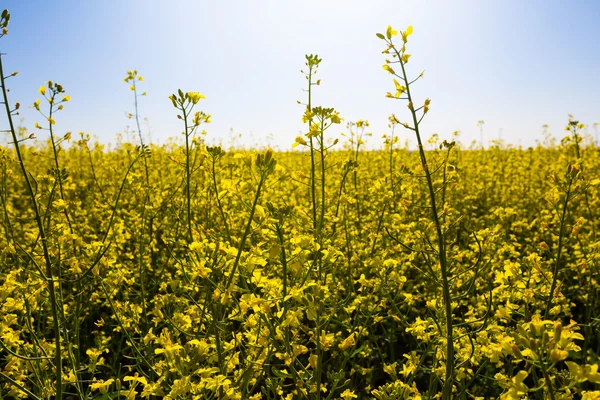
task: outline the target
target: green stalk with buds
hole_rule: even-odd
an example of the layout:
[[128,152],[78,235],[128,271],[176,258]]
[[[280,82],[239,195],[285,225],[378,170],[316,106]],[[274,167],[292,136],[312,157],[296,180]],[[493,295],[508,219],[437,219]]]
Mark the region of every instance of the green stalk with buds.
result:
[[[423,72],[413,80],[409,80],[406,70],[406,66],[411,56],[406,51],[406,43],[413,30],[411,25],[405,31],[400,33],[403,42],[400,49],[393,42],[392,37],[399,34],[389,25],[385,35],[378,33],[377,37],[385,41],[387,46],[383,53],[392,55],[393,60],[387,59],[382,68],[398,79],[393,80],[396,90],[395,94],[387,93],[386,97],[401,100],[406,100],[412,119],[412,123],[402,123],[394,117],[394,123],[398,123],[415,133],[418,145],[419,156],[429,194],[429,207],[431,211],[431,218],[434,225],[437,238],[437,247],[436,252],[440,269],[440,281],[442,289],[445,314],[446,342],[446,360],[445,379],[442,391],[442,400],[451,400],[455,369],[452,302],[450,290],[451,283],[449,275],[445,239],[442,227],[442,222],[438,210],[438,204],[436,200],[436,191],[422,141],[420,129],[420,124],[425,115],[429,111],[430,99],[426,99],[421,107],[415,107],[411,90],[411,85],[423,76]],[[392,68],[392,64],[398,64],[401,69],[398,73]]]

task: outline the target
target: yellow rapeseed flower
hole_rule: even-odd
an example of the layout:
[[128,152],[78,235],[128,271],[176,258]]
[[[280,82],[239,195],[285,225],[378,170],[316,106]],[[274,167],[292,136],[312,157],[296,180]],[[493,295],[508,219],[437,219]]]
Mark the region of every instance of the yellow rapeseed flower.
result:
[[205,96],[198,92],[187,92],[186,95],[192,104],[196,104],[198,103],[200,99],[204,99],[205,97]]
[[340,343],[339,348],[343,351],[355,346],[356,344],[355,337],[355,333],[352,333],[352,334],[342,341],[342,343]]
[[357,398],[358,396],[352,390],[348,389],[347,389],[342,393],[340,395],[341,398],[347,400],[345,399]]
[[387,28],[386,32],[386,36],[389,41],[392,37],[393,36],[398,34],[398,31],[393,29],[391,25],[390,24]]
[[102,394],[106,394],[108,392],[108,388],[111,386],[114,381],[115,380],[111,378],[105,381],[103,380],[100,380],[92,382],[91,387],[92,390],[99,390]]

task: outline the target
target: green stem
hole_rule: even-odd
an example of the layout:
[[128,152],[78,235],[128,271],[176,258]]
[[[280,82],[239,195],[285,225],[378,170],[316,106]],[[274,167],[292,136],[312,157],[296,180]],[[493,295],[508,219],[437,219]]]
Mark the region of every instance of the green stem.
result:
[[544,361],[542,359],[540,362],[540,367],[546,383],[548,389],[548,393],[550,398],[550,400],[555,400],[554,390]]
[[[316,192],[316,177],[315,156],[315,152],[314,143],[312,134],[309,139],[310,148],[311,168],[311,194],[312,208],[313,224],[313,228],[316,232],[317,226],[317,215]],[[308,99],[307,108],[309,112],[312,110],[312,83],[313,67],[309,65],[308,84]],[[312,118],[308,121],[309,129],[309,133],[312,122]]]
[[566,218],[567,213],[568,203],[570,199],[571,192],[572,178],[570,176],[569,180],[565,198],[561,217],[558,244],[557,253],[553,270],[553,276],[550,290],[546,304],[544,315],[544,320],[548,317],[552,304],[554,292],[556,288],[558,277],[559,270],[559,266],[561,258],[563,246],[563,241],[565,232]]
[[191,183],[190,158],[190,148],[189,139],[190,135],[187,118],[188,115],[185,106],[182,105],[181,110],[182,108],[183,117],[185,128],[185,136],[186,170],[186,199],[187,221],[187,229],[188,243],[191,243],[193,240],[192,234],[191,219],[191,191],[190,187]]
[[125,328],[114,304],[106,287],[102,278],[97,278],[104,293],[115,318],[120,328],[127,338],[129,342],[142,361],[148,366],[152,376],[155,378],[160,376],[145,356],[140,350],[126,328]]
[[[284,304],[285,302],[285,298],[287,295],[287,261],[284,244],[284,237],[283,226],[280,224],[276,224],[276,230],[279,243],[281,249],[280,256],[280,260],[282,264],[282,268],[283,292]],[[284,306],[285,308],[285,303]]]
[[355,161],[356,165],[353,172],[353,178],[354,192],[356,213],[357,233],[358,237],[361,237],[362,225],[361,211],[360,206],[358,184],[358,170],[357,172],[359,154],[360,142],[362,137],[362,133],[361,136],[357,136],[357,144],[354,161]]
[[[49,123],[49,131],[51,139],[55,168],[56,178],[58,182],[61,200],[66,201],[64,193],[62,178],[62,173],[60,170],[58,155],[58,152],[54,137],[52,123]],[[66,206],[63,212],[67,221],[71,234],[73,234],[73,229],[68,212]],[[50,121],[53,115],[53,103],[51,103],[50,107],[49,116]],[[55,96],[54,94],[51,99],[54,100]]]
[[[419,153],[421,164],[424,171],[429,193],[430,206],[437,236],[438,257],[439,261],[444,304],[446,321],[446,327],[447,333],[446,338],[447,342],[446,349],[446,364],[445,379],[442,394],[442,400],[451,400],[454,375],[453,318],[453,312],[451,303],[450,286],[447,261],[446,257],[445,240],[440,220],[438,214],[434,187],[421,138],[419,127],[419,121],[413,105],[410,109],[413,121],[413,128],[417,137]],[[406,84],[406,92],[409,104],[413,104],[410,88],[402,56],[396,51],[402,70],[402,78]]]
[[252,206],[248,220],[243,234],[233,266],[229,277],[226,283],[225,290],[227,290],[233,282],[237,268],[238,268],[241,257],[245,243],[249,235],[256,208],[266,176],[262,172],[259,182]]
[[225,232],[229,243],[233,245],[231,236],[228,222],[221,202],[219,196],[219,192],[216,177],[216,170],[215,166],[216,162],[216,157],[213,157],[212,162],[212,174],[215,196],[217,201],[217,205],[225,228]]
[[[149,171],[147,157],[144,156],[145,179],[146,185],[143,204],[141,210],[141,228],[139,234],[139,241],[140,245],[138,263],[138,267],[140,279],[140,293],[142,302],[143,322],[142,330],[145,330],[147,326],[147,316],[146,293],[144,280],[146,276],[143,259],[145,254],[144,228],[146,220],[146,206],[149,201]],[[142,153],[146,151],[139,120],[138,97],[135,79],[133,79],[132,83],[134,95],[135,119]],[[152,236],[152,218],[150,218],[149,226],[150,236]]]
[[324,125],[324,121],[321,122],[320,147],[321,179],[321,206],[319,220],[318,232],[319,240],[322,241],[324,225],[326,200],[325,193],[326,195],[325,162],[325,158],[324,131],[325,127]]
[[32,399],[37,400],[42,400],[41,398],[35,395],[35,394],[24,387],[7,375],[2,372],[0,372],[0,377],[1,377],[6,380],[9,384],[15,387],[23,392]]
[[[135,113],[135,117],[138,133],[140,144],[143,150],[145,146],[141,130],[139,119],[138,107],[137,90],[135,79],[133,79],[132,84],[134,91],[134,101]],[[145,157],[144,159],[145,174],[146,182],[147,187],[149,184],[149,171],[147,161]]]
[[8,100],[4,73],[1,54],[0,55],[0,81],[5,109],[15,149],[21,170],[26,182],[26,186],[34,213],[34,217],[38,228],[42,246],[44,260],[46,265],[46,272],[44,278],[47,283],[51,306],[52,320],[55,338],[55,356],[56,400],[62,400],[63,396],[62,381],[62,373],[61,334],[56,292],[55,293],[52,265],[50,257],[47,238],[39,210],[38,204],[22,155],[19,144],[19,140],[16,133]]

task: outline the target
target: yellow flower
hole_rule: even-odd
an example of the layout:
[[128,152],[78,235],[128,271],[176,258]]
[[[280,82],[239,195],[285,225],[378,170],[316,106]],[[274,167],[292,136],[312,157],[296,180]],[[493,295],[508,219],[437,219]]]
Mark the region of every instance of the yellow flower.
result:
[[355,333],[352,333],[352,334],[342,341],[342,343],[340,343],[339,347],[341,350],[345,350],[349,348],[354,347],[356,343],[355,338]]
[[395,30],[389,25],[386,31],[386,36],[388,40],[392,38],[392,36],[399,34],[397,33],[399,32]]
[[114,381],[112,378],[105,381],[104,380],[100,380],[96,381],[91,384],[91,389],[94,390],[99,390],[102,394],[106,394],[108,391],[108,387],[110,387]]
[[337,112],[331,115],[331,122],[335,124],[340,124],[342,120],[342,119]]
[[43,95],[45,95],[46,91],[46,86],[44,85],[42,85],[38,90],[39,93]]
[[75,383],[77,380],[77,378],[73,370],[70,370],[65,378],[66,378],[67,381],[71,383]]
[[557,362],[565,360],[568,356],[568,351],[564,350],[557,349],[553,349],[550,356],[552,361],[556,363]]
[[205,97],[205,96],[198,92],[187,92],[186,95],[192,104],[197,104],[200,99],[204,99]]
[[384,369],[384,372],[393,377],[397,376],[396,375],[396,370],[397,364],[396,362],[392,364],[384,364],[383,371]]
[[166,353],[167,357],[173,357],[173,355],[177,353],[184,348],[182,346],[178,344],[172,345],[174,344],[168,344],[163,348],[158,348],[154,350],[154,353],[158,355],[159,354]]
[[[407,41],[408,36],[410,36],[413,32],[413,28],[414,27],[410,26],[406,29],[406,31],[402,33],[402,39],[405,44]],[[405,50],[401,51],[404,52],[404,51]]]
[[341,398],[346,399],[357,398],[358,396],[352,390],[348,389],[346,389],[340,396]]
[[396,90],[396,92],[394,96],[395,98],[399,98],[406,90],[406,87],[405,87],[399,83],[396,79],[393,80]]
[[307,144],[307,142],[301,136],[297,136],[294,143],[292,145],[293,148],[297,147],[298,145],[302,145],[306,146]]
[[134,375],[135,376],[127,376],[122,380],[126,382],[128,381],[132,381],[142,383],[143,385],[147,385],[148,383],[147,379],[145,377],[141,376],[136,372]]

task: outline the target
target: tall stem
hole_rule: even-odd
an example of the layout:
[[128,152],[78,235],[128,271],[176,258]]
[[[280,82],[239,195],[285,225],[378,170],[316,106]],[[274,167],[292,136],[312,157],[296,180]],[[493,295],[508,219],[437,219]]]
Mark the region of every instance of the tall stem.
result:
[[[65,201],[64,188],[63,190],[62,174],[60,170],[58,156],[58,152],[54,137],[53,124],[49,122],[49,129],[51,140],[53,152],[54,161],[56,172],[56,179],[58,180],[60,195],[62,200]],[[73,234],[73,229],[67,209],[66,207],[64,210],[64,214],[68,224],[71,234]],[[54,109],[53,104],[51,104],[49,114],[49,119],[52,119]],[[51,97],[54,99],[54,96]]]
[[[428,165],[419,129],[419,121],[413,105],[410,109],[413,121],[413,126],[417,139],[420,159],[424,172],[429,193],[430,206],[437,236],[438,257],[439,261],[445,313],[446,325],[446,363],[445,380],[442,393],[442,399],[447,400],[451,399],[454,374],[453,321],[453,314],[451,302],[450,287],[445,245],[445,239],[438,213],[435,194],[435,190],[431,174]],[[413,103],[404,63],[400,54],[396,51],[402,70],[403,78],[406,85],[406,92],[409,104]]]
[[44,260],[46,265],[45,279],[47,284],[50,299],[55,339],[55,356],[54,360],[56,372],[56,400],[62,400],[63,396],[62,381],[62,359],[61,336],[59,314],[57,302],[57,297],[54,284],[52,265],[49,252],[47,237],[39,210],[38,204],[22,155],[19,144],[19,140],[15,130],[6,90],[5,76],[3,72],[2,57],[0,53],[0,83],[2,90],[3,100],[8,121],[10,131],[21,170],[25,180],[27,190],[34,212],[34,217],[39,231],[42,247]]
[[[146,205],[148,204],[150,195],[149,190],[149,171],[147,157],[143,157],[144,161],[145,177],[146,189],[145,187],[144,200],[141,209],[141,228],[139,234],[139,247],[138,267],[140,278],[140,288],[142,304],[143,319],[144,319],[142,328],[145,329],[147,325],[147,316],[146,293],[144,280],[146,275],[144,265],[145,247],[144,232],[146,217]],[[138,97],[135,77],[132,81],[134,96],[135,118],[141,149],[142,152],[146,151],[141,129],[139,118]],[[150,237],[152,235],[152,229],[153,221],[150,217],[149,230]]]
[[325,198],[326,190],[326,184],[325,175],[326,171],[325,166],[325,156],[324,131],[325,127],[324,125],[324,121],[321,122],[320,147],[320,152],[321,174],[321,206],[319,220],[319,227],[318,232],[320,242],[322,240],[324,225],[325,214],[326,196]]
[[571,192],[572,178],[568,177],[569,181],[566,193],[561,216],[560,225],[557,253],[553,270],[553,276],[550,290],[546,304],[544,314],[544,318],[548,317],[550,310],[552,306],[554,291],[555,291],[558,279],[559,267],[560,262],[562,253],[565,230],[566,223],[567,209],[569,201],[571,197]]
[[217,181],[216,176],[216,168],[215,164],[216,164],[217,157],[215,156],[212,160],[212,175],[215,194],[216,199],[218,208],[223,222],[228,242],[232,245],[233,244],[230,232],[229,225],[220,199]]
[[228,279],[226,283],[225,290],[227,290],[233,282],[237,268],[238,268],[241,257],[245,243],[250,233],[252,223],[263,185],[266,178],[265,174],[261,172],[261,175],[250,213],[239,247],[237,253],[233,266]]
[[188,116],[185,106],[182,106],[183,120],[184,120],[185,130],[186,162],[186,187],[185,185],[186,193],[187,227],[188,244],[193,241],[192,233],[191,221],[191,191],[190,187],[191,183],[190,156],[190,145],[189,143],[190,135],[187,118]]
[[[312,134],[309,139],[310,145],[311,169],[311,196],[312,206],[313,228],[316,232],[317,226],[317,215],[316,192],[316,175],[314,143]],[[309,112],[312,110],[312,83],[313,67],[309,65],[308,84],[308,99],[307,108]],[[312,123],[312,119],[308,121],[310,133],[310,127]]]
[[[134,90],[134,97],[135,117],[136,123],[140,144],[143,150],[145,145],[144,142],[141,130],[139,119],[138,107],[137,90],[136,84],[134,79],[132,83]],[[146,157],[144,157],[145,176],[146,180],[146,185],[149,185],[149,171]]]

